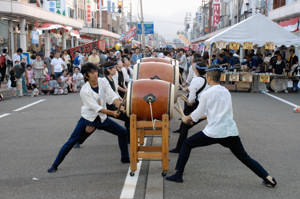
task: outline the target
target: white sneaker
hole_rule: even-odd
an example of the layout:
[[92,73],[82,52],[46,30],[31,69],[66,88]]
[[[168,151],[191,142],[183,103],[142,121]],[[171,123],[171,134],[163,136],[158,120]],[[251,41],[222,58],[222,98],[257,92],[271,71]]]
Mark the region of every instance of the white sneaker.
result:
[[288,90],[285,90],[285,93],[288,93]]

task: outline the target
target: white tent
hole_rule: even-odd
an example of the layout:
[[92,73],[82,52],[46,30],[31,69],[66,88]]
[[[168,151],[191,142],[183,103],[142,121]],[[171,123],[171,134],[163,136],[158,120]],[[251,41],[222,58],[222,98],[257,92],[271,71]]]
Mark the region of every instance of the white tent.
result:
[[253,45],[263,46],[267,42],[274,42],[278,46],[284,45],[288,47],[292,45],[296,46],[296,47],[300,46],[300,39],[296,36],[274,22],[266,17],[260,14],[256,14],[256,15],[249,18],[237,24],[236,24],[220,33],[204,41],[206,45],[210,45],[214,43],[219,41],[223,41],[227,43],[234,42],[240,43],[242,46],[244,42],[253,42]]

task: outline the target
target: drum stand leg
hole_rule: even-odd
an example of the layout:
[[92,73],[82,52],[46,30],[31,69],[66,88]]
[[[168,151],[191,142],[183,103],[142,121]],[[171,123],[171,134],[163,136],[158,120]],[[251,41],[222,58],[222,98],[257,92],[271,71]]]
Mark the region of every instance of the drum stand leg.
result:
[[[130,117],[130,134],[131,132],[130,139],[130,167],[131,171],[129,175],[134,176],[134,172],[137,170],[137,166],[138,158],[153,159],[160,159],[162,163],[162,176],[165,176],[169,168],[169,115],[165,114],[162,117],[162,121],[156,122],[156,129],[150,129],[154,126],[151,121],[137,121],[137,118],[135,114],[131,114]],[[161,136],[162,140],[162,146],[144,146],[144,135],[151,136],[155,135],[157,136]],[[138,136],[140,142],[138,144]]]

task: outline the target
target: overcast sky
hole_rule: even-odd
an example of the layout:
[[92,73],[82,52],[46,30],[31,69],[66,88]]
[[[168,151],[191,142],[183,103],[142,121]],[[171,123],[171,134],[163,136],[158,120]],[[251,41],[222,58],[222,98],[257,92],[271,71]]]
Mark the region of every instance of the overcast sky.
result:
[[[177,38],[177,31],[179,30],[184,31],[184,18],[187,12],[192,12],[192,17],[195,17],[195,13],[198,7],[202,4],[202,0],[143,0],[144,21],[154,21],[154,31],[161,35],[168,40],[172,40],[173,38]],[[138,14],[140,14],[140,8],[138,8],[138,2],[141,0],[132,0],[133,21],[137,19]],[[131,0],[123,0],[129,6],[128,2]],[[128,10],[130,9],[126,6]]]

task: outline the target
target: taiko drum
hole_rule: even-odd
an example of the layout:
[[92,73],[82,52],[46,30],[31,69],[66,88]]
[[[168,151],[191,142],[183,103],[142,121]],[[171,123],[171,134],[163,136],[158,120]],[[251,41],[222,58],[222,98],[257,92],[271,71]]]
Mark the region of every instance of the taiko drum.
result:
[[[128,118],[132,114],[137,114],[137,120],[141,120],[150,121],[152,120],[151,115],[151,108],[152,107],[153,120],[161,120],[163,114],[167,114],[170,116],[170,120],[173,116],[174,100],[174,85],[168,82],[160,80],[146,79],[141,79],[143,80],[138,80],[130,82],[128,86],[126,102],[126,110]],[[150,108],[150,102],[151,100],[151,106]]]

